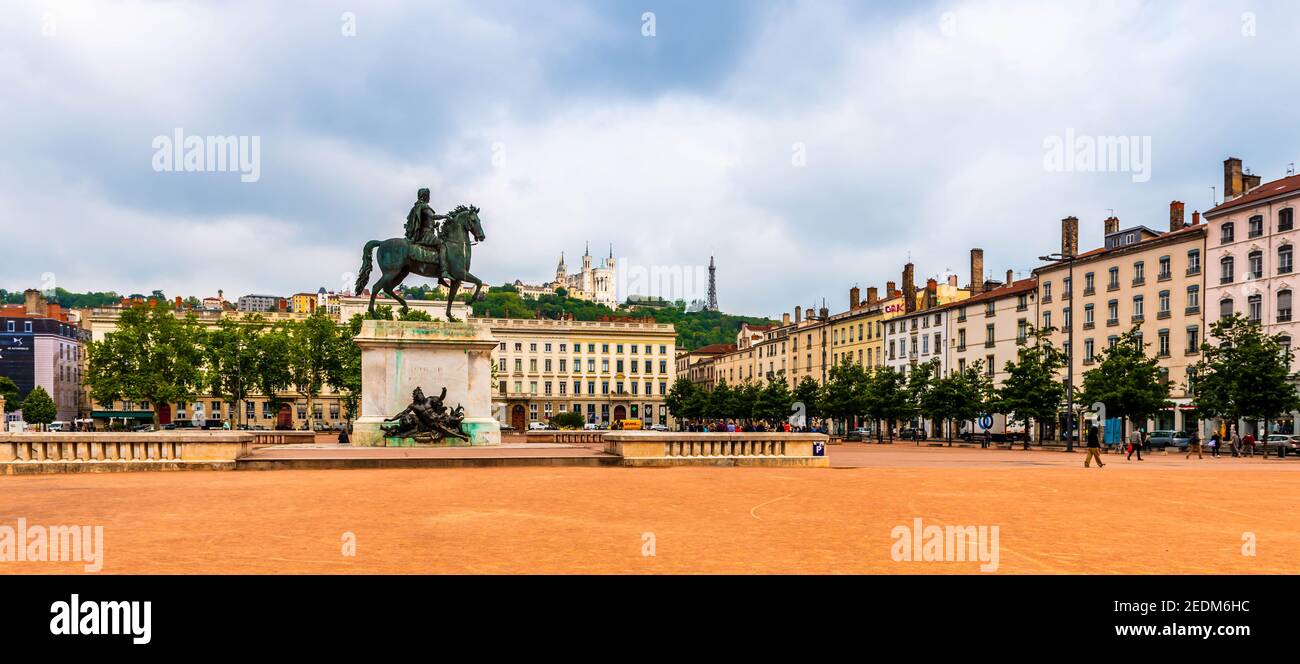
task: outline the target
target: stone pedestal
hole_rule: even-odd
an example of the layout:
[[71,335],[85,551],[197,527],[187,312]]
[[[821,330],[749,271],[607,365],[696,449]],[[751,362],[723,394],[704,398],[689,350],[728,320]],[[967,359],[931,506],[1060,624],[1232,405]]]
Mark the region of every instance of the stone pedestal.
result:
[[467,322],[454,323],[442,322],[365,320],[355,342],[362,351],[362,393],[360,416],[355,423],[352,444],[358,446],[406,446],[414,444],[411,439],[385,438],[379,424],[403,411],[411,402],[413,389],[420,387],[428,396],[437,396],[445,386],[448,392],[444,404],[450,410],[461,404],[466,412],[462,428],[470,440],[447,439],[439,445],[500,445],[500,425],[492,415],[492,352],[497,344],[488,326]]

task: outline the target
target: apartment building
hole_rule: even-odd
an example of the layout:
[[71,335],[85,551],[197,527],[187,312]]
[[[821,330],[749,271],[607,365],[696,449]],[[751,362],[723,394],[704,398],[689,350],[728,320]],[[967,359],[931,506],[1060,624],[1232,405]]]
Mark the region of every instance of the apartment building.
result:
[[589,423],[608,423],[614,420],[640,419],[649,424],[668,424],[669,414],[663,401],[678,371],[675,326],[633,319],[593,321],[527,319],[475,319],[477,323],[489,325],[498,345],[493,357],[496,386],[493,397],[494,414],[500,422],[522,430],[533,422],[544,422],[558,412],[580,412]]

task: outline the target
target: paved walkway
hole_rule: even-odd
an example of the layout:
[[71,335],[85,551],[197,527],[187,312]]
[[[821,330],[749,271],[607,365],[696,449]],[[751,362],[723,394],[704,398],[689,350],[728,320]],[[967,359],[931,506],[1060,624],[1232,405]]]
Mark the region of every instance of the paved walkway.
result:
[[[914,525],[999,527],[999,573],[1300,573],[1300,461],[1253,459],[1157,459],[1139,464],[1108,456],[1106,469],[1082,469],[1083,454],[849,444],[829,447],[836,468],[660,468],[534,467],[74,474],[0,477],[0,525],[103,525],[106,573],[980,573],[975,562],[902,562],[894,559],[895,529]],[[0,563],[0,573],[82,573],[80,563]]]
[[[1029,450],[992,447],[985,449],[974,446],[942,446],[901,442],[880,444],[851,442],[828,447],[832,467],[841,468],[871,467],[884,468],[957,467],[974,468],[1047,467],[1070,467],[1081,466],[1086,455],[1082,447],[1069,454],[1061,449],[1042,449],[1033,447]],[[1227,454],[1215,458],[1206,453],[1203,459],[1187,458],[1182,453],[1171,450],[1167,453],[1159,451],[1144,452],[1141,463],[1135,454],[1131,461],[1122,454],[1101,454],[1106,470],[1166,468],[1213,468],[1217,470],[1256,470],[1260,469],[1300,471],[1300,456],[1290,456],[1285,459],[1258,456],[1233,458]]]

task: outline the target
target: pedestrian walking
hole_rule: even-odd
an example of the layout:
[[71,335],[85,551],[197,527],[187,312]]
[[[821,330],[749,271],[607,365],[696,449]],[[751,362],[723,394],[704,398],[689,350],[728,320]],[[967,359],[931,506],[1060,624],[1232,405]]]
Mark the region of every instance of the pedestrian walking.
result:
[[991,443],[991,433],[989,430],[985,430],[982,436],[981,441],[981,447],[985,449],[989,448]]
[[1143,433],[1141,429],[1135,427],[1130,436],[1130,448],[1128,452],[1127,460],[1132,460],[1133,453],[1136,453],[1139,461],[1142,460]]
[[1099,468],[1104,467],[1100,454],[1100,441],[1096,425],[1090,425],[1088,428],[1085,460],[1084,465],[1085,468],[1090,467],[1090,462],[1095,457]]
[[344,425],[340,430],[338,438],[338,445],[350,445],[350,438],[348,430],[347,425]]
[[1219,453],[1221,441],[1220,434],[1216,432],[1211,435],[1209,443],[1212,458],[1219,458]]
[[1192,431],[1189,437],[1189,442],[1185,458],[1190,458],[1190,455],[1194,450],[1197,454],[1199,459],[1203,458],[1202,451],[1202,444],[1199,432],[1197,431]]
[[1232,457],[1240,457],[1242,450],[1242,440],[1235,426],[1231,428],[1230,446]]
[[1254,457],[1256,445],[1256,440],[1253,434],[1248,432],[1243,438],[1242,441],[1244,452],[1249,456]]

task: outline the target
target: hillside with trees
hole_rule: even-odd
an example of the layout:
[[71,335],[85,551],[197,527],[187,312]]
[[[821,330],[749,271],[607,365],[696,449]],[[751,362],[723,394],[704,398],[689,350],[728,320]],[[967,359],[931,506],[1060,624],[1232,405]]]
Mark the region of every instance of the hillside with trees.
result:
[[714,311],[687,312],[685,303],[681,301],[645,306],[624,307],[614,310],[604,305],[569,297],[562,292],[534,297],[520,294],[512,285],[495,286],[485,296],[484,300],[473,304],[474,315],[479,317],[560,319],[567,316],[580,321],[593,321],[609,317],[624,317],[673,324],[677,332],[677,346],[691,349],[715,343],[733,343],[742,324],[767,325],[775,322],[761,317],[738,316]]

